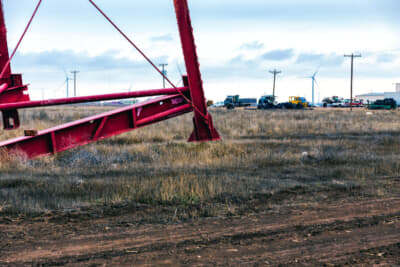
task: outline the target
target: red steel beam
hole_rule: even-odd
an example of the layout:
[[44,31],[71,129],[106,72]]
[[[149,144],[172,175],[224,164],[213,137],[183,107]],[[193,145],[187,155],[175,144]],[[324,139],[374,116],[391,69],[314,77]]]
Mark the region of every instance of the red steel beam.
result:
[[[60,105],[81,103],[90,102],[119,99],[133,98],[155,96],[164,95],[168,95],[177,94],[177,89],[173,88],[169,89],[146,90],[131,92],[118,93],[98,95],[88,96],[75,97],[54,99],[49,100],[29,101],[13,103],[0,104],[0,110],[12,110],[26,108],[39,107]],[[182,92],[186,92],[190,89],[187,87],[177,88]]]
[[193,32],[187,0],[174,0],[175,9],[178,25],[187,73],[192,103],[195,108],[194,111],[195,114],[194,119],[194,130],[188,141],[204,141],[219,140],[220,136],[213,126],[211,115],[208,113],[201,75]]
[[32,158],[49,155],[94,142],[148,125],[193,111],[192,106],[180,95],[173,95],[169,96],[164,96],[126,107],[65,124],[39,132],[34,136],[26,136],[0,142],[0,148],[6,149],[11,154],[15,154],[22,157]]

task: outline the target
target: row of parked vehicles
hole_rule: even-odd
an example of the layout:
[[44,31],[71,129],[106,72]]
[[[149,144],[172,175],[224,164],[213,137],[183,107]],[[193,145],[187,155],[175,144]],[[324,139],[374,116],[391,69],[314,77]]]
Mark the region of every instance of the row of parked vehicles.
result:
[[288,109],[301,109],[305,107],[309,107],[310,105],[304,97],[291,96],[288,102],[278,103],[277,102],[275,97],[271,95],[265,95],[260,98],[257,103],[257,98],[240,98],[239,95],[230,95],[224,100],[223,106],[229,109],[233,109],[237,107],[246,107],[255,106],[259,109],[271,109],[275,108]]
[[356,100],[355,98],[352,102],[350,99],[345,99],[337,97],[339,96],[334,96],[332,97],[327,97],[322,100],[322,106],[325,107],[361,107],[365,104],[360,100]]
[[[233,109],[237,107],[251,107],[249,106],[257,107],[257,109],[301,109],[311,107],[311,105],[304,97],[294,96],[290,96],[288,102],[277,103],[275,96],[271,95],[263,95],[257,102],[257,98],[240,98],[239,95],[231,95],[226,98],[224,102],[219,104],[218,106],[222,106],[228,109]],[[387,98],[380,100],[375,101],[371,103],[364,103],[360,100],[353,100],[340,98],[336,96],[324,98],[321,105],[323,107],[361,107],[365,106],[370,109],[397,109],[397,104],[395,100],[391,98]]]
[[322,106],[325,107],[366,107],[369,109],[396,109],[397,107],[397,102],[392,98],[387,98],[365,103],[364,101],[354,99],[352,102],[350,99],[345,99],[337,97],[338,96],[332,96],[334,97],[330,97],[324,98],[322,102],[323,102]]

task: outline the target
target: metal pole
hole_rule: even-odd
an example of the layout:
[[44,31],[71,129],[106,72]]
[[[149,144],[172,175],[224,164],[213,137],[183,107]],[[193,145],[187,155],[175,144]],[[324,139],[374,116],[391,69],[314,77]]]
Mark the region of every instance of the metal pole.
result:
[[273,96],[275,99],[275,91],[276,77],[276,72],[274,72],[273,88]]
[[76,76],[78,72],[79,74],[79,71],[75,70],[70,72],[74,75],[74,97],[76,97],[77,96],[76,91],[77,85],[76,87],[77,82],[76,81]]
[[349,55],[344,55],[344,57],[350,57],[351,59],[351,76],[350,93],[350,109],[352,112],[353,102],[353,84],[354,68],[354,58],[357,57],[361,57],[361,54],[355,55],[356,54],[353,54]]
[[275,69],[271,71],[269,71],[269,72],[274,75],[273,84],[273,97],[275,100],[275,92],[276,78],[277,74],[279,74],[282,72],[280,71],[279,71]]
[[352,109],[350,109],[352,112],[353,96],[353,82],[354,66],[354,57],[352,54],[351,61],[351,81],[350,98],[351,96],[350,101],[350,108]]
[[165,76],[167,75],[167,71],[165,69],[166,65],[167,66],[169,65],[165,63],[161,64],[158,66],[162,67],[162,73],[164,74],[163,79],[163,88],[165,88]]

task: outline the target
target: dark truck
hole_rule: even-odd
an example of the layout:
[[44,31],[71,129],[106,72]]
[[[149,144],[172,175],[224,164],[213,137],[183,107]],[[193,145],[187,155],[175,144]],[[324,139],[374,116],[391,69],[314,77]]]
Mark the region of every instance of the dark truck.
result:
[[258,102],[257,109],[273,109],[278,107],[276,101],[275,102],[275,97],[272,95],[262,95]]
[[384,109],[388,110],[391,109],[395,109],[397,108],[397,104],[395,100],[392,98],[387,98],[383,99],[377,100],[376,101],[369,105],[368,104],[368,109]]
[[229,97],[228,95],[224,102],[224,107],[226,107],[228,109],[233,109],[236,107],[247,107],[255,105],[257,105],[257,99],[255,98],[239,98],[239,95],[230,95]]

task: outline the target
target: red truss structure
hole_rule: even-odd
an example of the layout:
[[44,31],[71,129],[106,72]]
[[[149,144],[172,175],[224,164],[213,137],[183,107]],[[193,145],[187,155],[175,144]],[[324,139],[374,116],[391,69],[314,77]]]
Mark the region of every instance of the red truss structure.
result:
[[86,102],[137,97],[160,96],[150,100],[65,124],[39,132],[31,132],[25,136],[5,141],[0,143],[0,149],[4,149],[10,153],[32,158],[49,155],[90,143],[190,112],[195,112],[193,121],[194,129],[188,142],[220,140],[220,136],[214,127],[211,116],[207,110],[203,87],[187,0],[174,0],[175,11],[181,40],[187,75],[183,76],[184,86],[179,88],[173,85],[155,65],[107,16],[92,0],[88,0],[122,35],[133,47],[137,49],[152,66],[165,78],[172,88],[124,93],[120,93],[39,101],[31,101],[27,92],[27,86],[23,84],[21,75],[11,73],[10,62],[37,12],[42,0],[40,0],[13,54],[9,56],[5,23],[2,2],[0,1],[0,68],[2,72],[0,76],[0,107],[3,117],[3,127],[7,130],[17,129],[20,125],[18,109],[81,103]]

